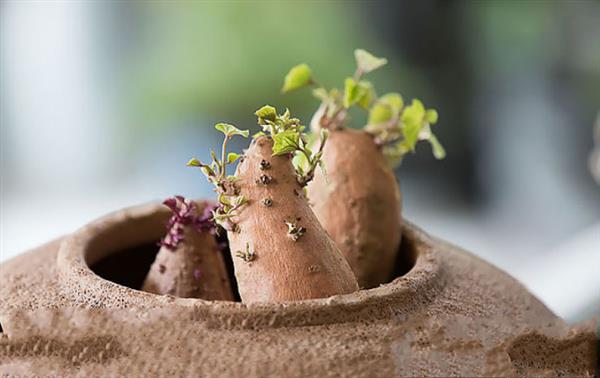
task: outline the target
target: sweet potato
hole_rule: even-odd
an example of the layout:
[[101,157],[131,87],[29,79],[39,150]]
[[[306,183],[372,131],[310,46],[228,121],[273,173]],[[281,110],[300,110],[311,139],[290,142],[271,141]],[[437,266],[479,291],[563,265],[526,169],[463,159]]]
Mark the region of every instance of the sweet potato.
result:
[[397,251],[401,238],[401,195],[394,173],[370,134],[362,130],[341,129],[331,131],[323,153],[323,162],[326,168],[327,177],[320,171],[316,171],[314,180],[308,185],[308,196],[318,219],[340,249],[350,265],[361,287],[370,288],[388,280],[392,272]]
[[[410,106],[404,106],[402,98],[397,92],[377,97],[372,84],[362,79],[363,75],[381,67],[387,63],[387,59],[376,57],[364,50],[355,50],[357,68],[353,76],[345,79],[343,91],[335,89],[328,90],[319,86],[307,64],[296,65],[285,77],[283,91],[293,90],[309,85],[318,85],[312,93],[322,101],[311,121],[311,129],[316,132],[324,129],[329,130],[329,139],[323,151],[322,161],[328,173],[327,178],[320,172],[316,172],[314,181],[308,187],[309,200],[314,204],[314,211],[323,226],[332,237],[350,264],[361,287],[371,288],[389,280],[401,238],[401,194],[393,173],[393,166],[400,163],[404,155],[415,150],[415,144],[422,139],[431,142],[435,158],[442,159],[446,153],[431,131],[431,126],[437,122],[437,112],[432,109],[426,109],[419,100],[414,100]],[[364,130],[357,131],[346,128],[349,109],[355,106],[369,111],[368,123]]]
[[200,298],[208,300],[234,300],[222,254],[214,234],[214,224],[209,221],[211,210],[215,206],[203,201],[193,202],[180,197],[174,197],[164,202],[174,212],[168,223],[168,232],[161,242],[161,247],[152,265],[141,290],[157,294],[170,294],[178,297],[195,298]]
[[259,136],[254,140],[237,168],[235,186],[248,202],[235,218],[236,229],[227,233],[234,260],[238,288],[243,302],[277,302],[326,297],[356,291],[359,287],[349,266],[310,208],[289,155],[273,156],[273,138],[266,136]]

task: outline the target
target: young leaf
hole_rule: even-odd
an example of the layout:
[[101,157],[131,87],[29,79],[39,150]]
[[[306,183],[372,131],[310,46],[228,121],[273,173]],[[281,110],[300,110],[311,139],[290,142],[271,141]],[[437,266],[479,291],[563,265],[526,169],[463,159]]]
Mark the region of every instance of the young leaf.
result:
[[403,131],[404,138],[405,138],[403,142],[406,148],[411,151],[414,151],[416,144],[418,140],[418,136],[421,128],[419,124],[414,123],[412,124],[404,124]]
[[373,86],[370,82],[366,81],[362,81],[358,83],[359,90],[359,94],[358,105],[364,109],[368,109],[375,95],[374,91]]
[[370,53],[362,49],[357,49],[354,53],[357,64],[359,70],[364,73],[368,73],[373,71],[381,67],[387,63],[387,59],[383,58],[379,58],[374,56]]
[[428,109],[425,116],[428,122],[428,123],[432,125],[436,123],[438,119],[438,114],[436,110],[434,109]]
[[219,123],[215,125],[215,129],[222,132],[224,134],[228,137],[234,136],[235,135],[239,135],[244,137],[248,137],[249,135],[249,131],[247,130],[243,130],[243,131],[234,126],[230,124],[224,123]]
[[236,161],[240,158],[241,155],[236,153],[228,153],[227,158],[227,163],[230,164]]
[[368,124],[371,125],[375,125],[384,123],[392,119],[393,115],[391,108],[388,104],[377,101],[371,108],[369,111]]
[[403,100],[400,94],[392,92],[393,93],[388,93],[382,96],[378,99],[378,103],[379,102],[389,105],[393,114],[393,116],[397,116],[399,114],[403,107]]
[[273,155],[280,155],[288,153],[292,153],[298,149],[299,137],[299,133],[292,129],[283,131],[272,136],[274,141],[273,148]]
[[200,161],[196,158],[193,158],[189,160],[186,165],[188,166],[195,167],[200,167],[202,165]]
[[311,83],[312,79],[312,72],[310,68],[307,64],[299,64],[291,69],[285,77],[283,87],[281,91],[285,93],[305,86]]
[[343,104],[345,108],[348,108],[355,104],[359,99],[359,88],[357,82],[352,78],[346,78],[344,85],[344,93]]
[[425,116],[425,109],[421,101],[417,99],[413,99],[413,100],[410,106],[406,107],[402,115],[402,119],[403,123],[414,125],[414,124],[418,124],[418,125],[422,124]]
[[276,117],[277,117],[277,113],[275,108],[269,105],[265,105],[256,111],[255,114],[258,117],[262,119],[271,121],[275,121]]

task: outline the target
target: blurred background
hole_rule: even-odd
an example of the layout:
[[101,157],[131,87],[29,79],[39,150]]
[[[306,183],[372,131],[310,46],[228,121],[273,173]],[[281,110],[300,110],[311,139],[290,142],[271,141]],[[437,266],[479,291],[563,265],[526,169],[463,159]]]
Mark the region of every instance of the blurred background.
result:
[[[181,194],[192,197],[210,196],[212,191],[198,171],[184,167],[190,157],[208,158],[208,150],[221,144],[213,125],[220,120],[256,130],[254,111],[264,104],[287,107],[307,123],[318,104],[306,90],[284,96],[279,93],[284,75],[293,64],[308,63],[322,83],[338,87],[354,69],[353,49],[364,48],[388,59],[389,65],[370,76],[380,93],[399,91],[407,101],[414,96],[440,111],[437,134],[449,153],[445,161],[436,162],[425,144],[397,170],[404,196],[404,216],[433,234],[458,244],[516,276],[555,312],[572,323],[600,313],[600,179],[596,182],[591,168],[600,166],[600,159],[591,157],[594,146],[593,127],[600,105],[600,1],[461,1],[275,2],[139,2],[73,1],[3,1],[0,6],[1,238],[0,261],[74,229],[97,217],[119,208]],[[353,127],[360,127],[366,117],[359,113],[353,114]]]

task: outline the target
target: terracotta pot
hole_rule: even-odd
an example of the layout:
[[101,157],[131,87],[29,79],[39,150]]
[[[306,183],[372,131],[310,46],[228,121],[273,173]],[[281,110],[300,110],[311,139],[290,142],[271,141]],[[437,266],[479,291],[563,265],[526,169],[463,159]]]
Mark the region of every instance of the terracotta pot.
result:
[[155,244],[163,234],[168,211],[157,203],[126,209],[106,216],[63,238],[16,257],[0,266],[0,320],[3,330],[0,340],[0,372],[7,374],[105,376],[187,375],[192,376],[349,376],[358,377],[424,375],[446,376],[553,375],[593,375],[596,371],[596,335],[594,321],[570,328],[507,274],[464,251],[447,243],[431,237],[408,222],[403,225],[401,258],[396,263],[396,278],[389,283],[373,289],[322,299],[274,304],[243,304],[238,302],[208,301],[155,295],[138,290],[158,248]]

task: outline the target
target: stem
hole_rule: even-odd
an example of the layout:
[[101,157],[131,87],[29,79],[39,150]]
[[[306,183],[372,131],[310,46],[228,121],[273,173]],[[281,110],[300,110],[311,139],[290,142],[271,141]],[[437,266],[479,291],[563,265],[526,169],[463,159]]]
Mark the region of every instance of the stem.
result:
[[353,76],[353,80],[357,82],[359,81],[362,76],[364,72],[359,68],[357,68]]
[[230,138],[230,136],[226,136],[223,143],[222,147],[221,156],[221,161],[222,163],[220,169],[221,167],[219,174],[219,181],[221,181],[224,177],[226,170],[227,161],[226,160],[226,148],[228,141]]

